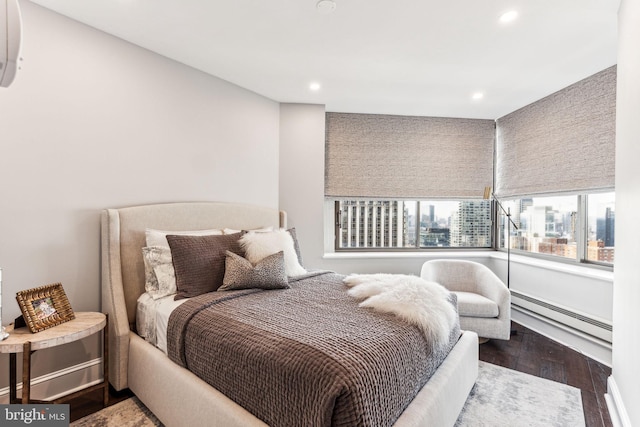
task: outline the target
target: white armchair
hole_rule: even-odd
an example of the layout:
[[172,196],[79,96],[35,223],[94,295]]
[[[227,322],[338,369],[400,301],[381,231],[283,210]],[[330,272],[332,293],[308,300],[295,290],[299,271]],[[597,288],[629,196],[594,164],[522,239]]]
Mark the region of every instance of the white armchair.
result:
[[461,329],[473,331],[477,333],[479,337],[488,339],[492,338],[497,339],[509,340],[511,327],[510,306],[511,302],[510,293],[505,284],[487,267],[480,263],[463,260],[432,260],[424,263],[421,270],[421,277],[426,280],[436,282],[440,284],[457,295]]

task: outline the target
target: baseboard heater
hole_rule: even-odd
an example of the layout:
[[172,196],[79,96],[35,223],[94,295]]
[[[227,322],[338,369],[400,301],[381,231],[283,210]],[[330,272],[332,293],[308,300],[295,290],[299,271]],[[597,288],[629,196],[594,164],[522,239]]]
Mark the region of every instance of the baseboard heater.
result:
[[572,309],[519,292],[511,290],[512,301],[512,305],[522,308],[587,334],[612,344],[612,322],[598,318],[594,316],[578,312]]

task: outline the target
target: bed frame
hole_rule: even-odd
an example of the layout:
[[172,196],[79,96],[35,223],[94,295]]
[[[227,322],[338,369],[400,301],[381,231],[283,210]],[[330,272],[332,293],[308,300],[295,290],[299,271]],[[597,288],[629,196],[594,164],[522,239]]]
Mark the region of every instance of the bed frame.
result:
[[[275,209],[241,204],[213,202],[194,202],[147,205],[104,210],[102,214],[102,310],[109,314],[109,381],[116,390],[128,388],[167,426],[201,425],[227,427],[266,426],[262,421],[187,370],[173,363],[165,354],[145,341],[134,332],[137,299],[144,291],[144,268],[140,249],[145,246],[145,228],[169,230],[193,230],[219,228],[249,229],[267,226],[286,227],[287,218],[285,213]],[[394,425],[398,427],[431,425],[445,426],[454,424],[477,377],[478,371],[478,342],[476,333],[465,331],[444,362],[403,413]]]

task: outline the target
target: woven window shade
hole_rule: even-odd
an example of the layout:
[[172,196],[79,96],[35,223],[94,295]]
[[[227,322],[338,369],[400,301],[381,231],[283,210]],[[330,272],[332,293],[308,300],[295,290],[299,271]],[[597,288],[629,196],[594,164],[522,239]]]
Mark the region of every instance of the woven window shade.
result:
[[325,195],[331,197],[410,198],[462,199],[482,197],[484,187],[493,185],[493,149],[495,134],[495,122],[489,120],[333,113],[326,113],[326,126]]
[[615,135],[616,67],[613,66],[503,117],[497,120],[496,151],[496,196],[502,197],[582,192],[613,188],[615,172]]

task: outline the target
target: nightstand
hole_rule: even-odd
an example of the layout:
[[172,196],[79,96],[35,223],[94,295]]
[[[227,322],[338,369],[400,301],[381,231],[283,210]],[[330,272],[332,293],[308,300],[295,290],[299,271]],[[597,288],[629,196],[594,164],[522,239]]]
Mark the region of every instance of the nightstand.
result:
[[[103,389],[103,404],[107,406],[109,397],[108,378],[108,318],[106,314],[95,312],[80,312],[75,314],[75,319],[37,333],[31,333],[27,327],[15,329],[11,325],[6,329],[10,337],[0,342],[0,353],[10,353],[10,403],[20,403],[17,398],[17,372],[16,353],[23,353],[22,386],[22,394],[21,403],[60,403],[86,393],[99,389]],[[52,401],[41,402],[30,399],[31,377],[31,356],[35,351],[59,346],[76,341],[94,334],[103,331],[103,381],[94,385],[58,398]]]

